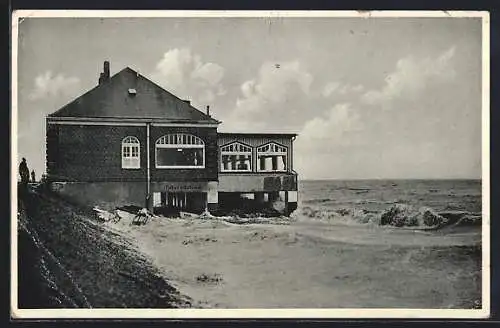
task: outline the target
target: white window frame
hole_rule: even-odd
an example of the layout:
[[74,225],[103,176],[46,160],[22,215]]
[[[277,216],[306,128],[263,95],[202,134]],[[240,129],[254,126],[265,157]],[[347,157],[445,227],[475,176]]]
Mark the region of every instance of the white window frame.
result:
[[[171,134],[166,134],[156,140],[155,147],[155,167],[159,169],[205,169],[205,145],[204,141],[200,138],[194,135],[185,133],[173,133]],[[202,149],[203,152],[202,165],[191,165],[187,166],[185,165],[181,166],[173,165],[158,165],[157,158],[158,148],[169,148],[184,149],[193,148]]]
[[[138,138],[134,136],[128,136],[122,139],[121,146],[121,153],[122,169],[141,169],[140,156],[140,143]],[[133,156],[134,150],[132,149],[136,149],[137,151],[135,156]]]
[[[284,146],[275,142],[270,142],[257,147],[257,156],[256,160],[257,172],[287,172],[288,170],[288,147]],[[285,157],[285,169],[283,170],[273,170],[272,168],[267,170],[262,170],[260,167],[260,155],[286,156]],[[271,147],[269,151],[262,151],[259,149],[261,149],[267,146]]]
[[[252,168],[254,164],[253,151],[252,147],[250,146],[237,141],[235,141],[220,147],[220,166],[221,172],[252,172],[253,170]],[[223,156],[224,155],[243,155],[250,156],[250,165],[249,165],[248,169],[239,169],[234,170],[228,169],[224,169]],[[229,147],[234,146],[238,147],[239,146],[243,148],[247,148],[250,149],[246,151],[236,150],[224,150],[224,148]]]

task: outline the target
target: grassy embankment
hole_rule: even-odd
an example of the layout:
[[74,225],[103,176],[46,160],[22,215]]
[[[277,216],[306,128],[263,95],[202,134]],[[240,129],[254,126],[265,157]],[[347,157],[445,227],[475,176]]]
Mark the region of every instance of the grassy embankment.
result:
[[91,210],[71,204],[47,190],[41,188],[35,189],[31,187],[27,192],[19,194],[18,227],[18,262],[19,274],[18,278],[19,308],[163,308],[190,307],[190,302],[164,280],[148,259],[138,252],[136,248],[125,239],[104,229],[93,217]]

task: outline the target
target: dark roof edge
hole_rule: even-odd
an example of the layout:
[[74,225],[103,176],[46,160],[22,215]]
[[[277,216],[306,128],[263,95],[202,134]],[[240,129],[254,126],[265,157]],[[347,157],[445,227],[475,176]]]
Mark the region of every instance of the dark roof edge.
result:
[[255,133],[249,132],[233,132],[235,133],[229,132],[218,132],[218,135],[226,135],[231,136],[229,135],[249,136],[280,136],[295,137],[299,135],[296,133],[281,133],[277,132],[277,133],[272,132],[268,133],[264,132],[259,132]]
[[49,121],[68,122],[68,121],[91,122],[121,122],[156,123],[189,123],[196,124],[217,125],[223,122],[211,118],[211,120],[195,120],[169,119],[154,117],[141,118],[137,117],[71,117],[53,116],[49,115],[45,117]]

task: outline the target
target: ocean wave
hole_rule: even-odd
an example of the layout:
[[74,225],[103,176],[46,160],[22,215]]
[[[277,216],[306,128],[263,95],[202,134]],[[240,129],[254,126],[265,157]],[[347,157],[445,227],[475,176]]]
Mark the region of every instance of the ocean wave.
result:
[[292,215],[293,217],[298,219],[305,218],[315,219],[332,222],[339,222],[347,224],[353,224],[360,223],[364,224],[371,223],[378,223],[378,219],[376,213],[364,209],[352,208],[328,209],[318,209],[307,206],[297,209]]
[[346,188],[347,190],[354,191],[363,191],[367,192],[371,190],[371,188]]
[[232,216],[228,216],[224,217],[217,217],[217,219],[227,223],[240,225],[253,224],[264,224],[285,225],[289,225],[293,221],[288,217],[281,216],[277,217],[255,217],[247,218]]
[[[464,211],[436,211],[429,207],[418,207],[406,204],[398,203],[389,206],[382,210],[371,210],[363,208],[353,207],[325,208],[302,205],[288,217],[281,215],[267,215],[264,213],[253,213],[250,215],[228,215],[198,214],[185,213],[179,217],[189,219],[187,224],[199,224],[203,222],[214,224],[217,222],[223,225],[230,224],[244,225],[251,224],[260,224],[287,225],[297,222],[306,220],[317,220],[333,224],[350,225],[361,225],[384,226],[404,229],[425,230],[435,230],[447,227],[464,226],[476,226],[481,225],[481,213],[475,213]],[[201,220],[191,220],[193,219],[203,219]]]
[[335,202],[335,200],[331,198],[316,198],[318,199],[313,199],[303,200],[303,203],[317,204],[322,203],[331,202]]
[[371,211],[366,209],[352,208],[324,209],[315,208],[308,206],[301,207],[294,213],[294,217],[316,219],[334,223],[355,224],[369,224],[381,226],[389,226],[401,228],[428,229],[438,229],[450,226],[472,226],[481,224],[481,214],[462,211],[447,211],[439,212],[429,207],[416,207],[411,205],[396,203],[381,211]]

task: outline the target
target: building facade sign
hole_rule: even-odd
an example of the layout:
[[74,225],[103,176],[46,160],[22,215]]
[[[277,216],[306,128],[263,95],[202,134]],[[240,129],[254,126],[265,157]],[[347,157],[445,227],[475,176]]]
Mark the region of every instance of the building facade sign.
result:
[[165,182],[167,183],[162,183],[162,187],[163,191],[170,192],[207,192],[208,190],[208,182]]

